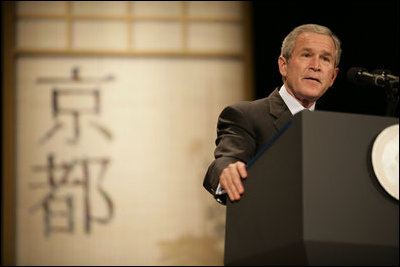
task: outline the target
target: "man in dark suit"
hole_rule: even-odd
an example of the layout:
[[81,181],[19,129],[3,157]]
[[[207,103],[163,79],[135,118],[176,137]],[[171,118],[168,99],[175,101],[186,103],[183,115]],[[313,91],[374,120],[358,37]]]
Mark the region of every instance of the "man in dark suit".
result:
[[283,41],[280,55],[278,59],[279,70],[282,76],[283,86],[274,90],[268,97],[253,101],[243,101],[227,107],[221,113],[218,120],[215,159],[209,167],[204,180],[203,186],[222,204],[226,203],[226,194],[232,202],[239,200],[244,191],[242,179],[246,179],[247,175],[246,165],[267,142],[297,113],[305,109],[314,110],[316,101],[331,87],[338,73],[338,67],[341,53],[340,40],[326,27],[314,24],[306,24],[298,27],[291,31]]

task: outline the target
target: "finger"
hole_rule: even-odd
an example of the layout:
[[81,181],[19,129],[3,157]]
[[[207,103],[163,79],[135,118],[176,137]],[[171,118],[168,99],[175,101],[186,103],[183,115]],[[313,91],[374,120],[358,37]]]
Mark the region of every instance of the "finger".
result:
[[233,192],[238,194],[239,199],[240,198],[240,194],[242,194],[244,193],[244,189],[239,172],[238,171],[237,164],[232,164],[234,165],[229,166],[230,180],[231,181],[230,185],[232,189]]
[[227,167],[222,173],[220,177],[220,184],[222,188],[224,188],[229,197],[232,201],[241,199],[240,198],[240,194],[237,191],[236,187],[233,182],[233,178],[229,167]]
[[243,179],[247,178],[247,172],[246,165],[242,162],[237,162],[237,168],[239,173],[242,179],[243,177]]
[[233,182],[232,180],[235,189],[238,194],[242,195],[244,192],[244,187],[241,180],[239,179],[233,179]]
[[235,193],[231,191],[233,190],[228,189],[227,191],[226,189],[229,199],[232,201],[236,201],[240,199],[240,195],[239,195]]
[[221,187],[224,188],[228,196],[231,201],[239,200],[240,199],[240,195],[237,193],[236,193],[232,190],[232,186],[225,185],[227,184],[222,182],[221,183]]

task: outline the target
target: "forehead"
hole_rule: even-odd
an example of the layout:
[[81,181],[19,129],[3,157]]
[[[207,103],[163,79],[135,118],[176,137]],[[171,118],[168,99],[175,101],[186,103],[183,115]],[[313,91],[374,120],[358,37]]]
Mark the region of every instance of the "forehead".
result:
[[296,39],[295,50],[296,51],[307,49],[309,49],[319,51],[323,51],[328,52],[334,54],[335,50],[335,47],[333,39],[330,36],[323,34],[312,32],[304,32],[300,34],[299,34]]

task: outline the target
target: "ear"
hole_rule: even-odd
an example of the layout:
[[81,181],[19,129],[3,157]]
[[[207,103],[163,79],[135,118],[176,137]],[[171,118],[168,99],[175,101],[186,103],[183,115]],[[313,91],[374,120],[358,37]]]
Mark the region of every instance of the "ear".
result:
[[339,68],[335,68],[332,75],[332,79],[329,87],[331,87],[333,84],[338,74],[339,70]]
[[284,56],[279,56],[278,60],[278,64],[280,73],[283,77],[286,77],[287,73],[287,62],[286,58],[282,57]]

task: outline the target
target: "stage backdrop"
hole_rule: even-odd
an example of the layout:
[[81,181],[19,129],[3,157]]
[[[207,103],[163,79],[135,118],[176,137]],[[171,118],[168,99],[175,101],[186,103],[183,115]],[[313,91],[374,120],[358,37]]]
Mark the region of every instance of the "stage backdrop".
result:
[[17,7],[17,129],[17,265],[219,265],[223,263],[223,250],[225,219],[225,208],[217,203],[202,187],[204,174],[213,157],[217,118],[223,107],[244,98],[244,77],[242,21],[242,6],[240,2],[106,2],[41,2],[19,1]]

